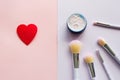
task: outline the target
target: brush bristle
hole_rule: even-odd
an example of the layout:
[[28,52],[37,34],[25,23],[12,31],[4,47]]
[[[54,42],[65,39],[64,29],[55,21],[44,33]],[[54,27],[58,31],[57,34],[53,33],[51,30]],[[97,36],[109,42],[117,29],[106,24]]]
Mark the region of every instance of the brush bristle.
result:
[[80,52],[81,48],[81,44],[79,40],[73,40],[72,42],[71,40],[69,47],[70,45],[70,49],[73,54],[78,54]]
[[94,60],[93,56],[86,56],[84,59],[86,63],[93,63],[94,61]]
[[104,46],[106,43],[106,41],[102,38],[100,38],[98,39],[98,43],[100,46]]

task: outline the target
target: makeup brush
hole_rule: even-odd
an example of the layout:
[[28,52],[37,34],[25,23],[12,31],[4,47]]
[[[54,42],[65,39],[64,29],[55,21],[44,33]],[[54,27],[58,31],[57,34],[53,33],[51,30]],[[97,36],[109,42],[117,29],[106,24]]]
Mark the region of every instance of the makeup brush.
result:
[[84,59],[85,62],[87,63],[89,72],[90,74],[91,80],[95,80],[96,75],[95,74],[94,61],[94,60],[93,56],[86,56]]
[[107,28],[115,29],[120,30],[120,26],[116,26],[104,23],[98,22],[94,22],[93,25],[96,26]]
[[119,65],[120,63],[120,56],[119,56],[112,51],[112,50],[107,43],[103,38],[99,38],[98,40],[98,44],[111,56]]
[[100,54],[100,51],[98,50],[96,50],[96,53],[98,58],[102,65],[107,76],[109,80],[113,80],[112,79],[110,75],[110,73],[106,64],[105,63],[105,62]]
[[79,74],[80,76],[79,69],[79,53],[81,49],[81,44],[79,40],[74,40],[72,41],[71,41],[69,46],[72,54],[73,56],[73,62],[74,66],[73,64],[74,68],[73,70],[74,74],[74,80],[81,80],[78,78],[80,78]]

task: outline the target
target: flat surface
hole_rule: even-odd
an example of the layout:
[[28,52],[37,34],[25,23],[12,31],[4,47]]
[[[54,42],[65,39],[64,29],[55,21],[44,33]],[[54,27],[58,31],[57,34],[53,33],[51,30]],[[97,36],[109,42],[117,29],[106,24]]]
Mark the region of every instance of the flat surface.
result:
[[[0,80],[56,80],[57,78],[57,33],[57,0],[0,0]],[[37,25],[38,29],[37,35],[36,36],[32,42],[27,46],[21,41],[17,35],[16,30],[18,26],[18,25],[23,24],[27,24],[25,25],[32,24],[30,23]]]
[[[119,80],[120,68],[120,66],[107,54],[106,53],[101,47],[97,45],[97,39],[98,37],[102,37],[106,40],[113,50],[116,53],[120,55],[120,30],[106,29],[107,28],[96,27],[92,25],[94,21],[97,21],[109,23],[113,24],[120,25],[120,8],[119,10],[120,4],[119,6],[120,1],[118,0],[58,0],[58,40],[58,80],[73,80],[72,77],[72,56],[70,52],[69,51],[69,42],[76,39],[80,40],[82,43],[82,49],[80,53],[80,72],[81,80],[90,80],[88,71],[86,65],[83,60],[83,58],[87,55],[93,55],[95,59],[94,66],[95,66],[96,74],[96,80],[108,80],[108,79],[95,53],[95,49],[99,49],[110,72],[110,74],[112,78],[112,80]],[[86,17],[88,24],[86,29],[85,32],[80,35],[74,35],[72,34],[67,30],[66,23],[67,18],[74,13],[78,13],[82,14]]]

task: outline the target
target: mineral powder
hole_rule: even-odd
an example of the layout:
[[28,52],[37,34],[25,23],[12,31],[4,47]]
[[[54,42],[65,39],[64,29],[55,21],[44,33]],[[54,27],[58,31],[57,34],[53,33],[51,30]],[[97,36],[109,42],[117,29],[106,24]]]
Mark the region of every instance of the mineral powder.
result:
[[68,20],[68,25],[69,29],[73,31],[73,32],[77,32],[81,31],[85,28],[87,23],[83,16],[82,16],[78,14],[73,14],[75,15],[71,15]]

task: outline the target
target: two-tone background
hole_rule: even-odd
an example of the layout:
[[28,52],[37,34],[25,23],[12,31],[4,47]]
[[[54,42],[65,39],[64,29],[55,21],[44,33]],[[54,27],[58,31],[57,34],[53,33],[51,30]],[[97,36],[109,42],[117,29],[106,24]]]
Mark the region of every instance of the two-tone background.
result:
[[[98,27],[95,27],[92,25],[94,21],[98,21],[107,22],[113,24],[120,25],[120,9],[119,11],[120,4],[119,6],[120,2],[119,0],[0,0],[0,80],[73,80],[72,77],[73,76],[72,71],[72,59],[70,51],[69,53],[69,48],[68,46],[69,42],[75,39],[77,39],[81,41],[83,45],[81,50],[80,57],[80,72],[81,80],[88,80],[90,79],[86,65],[83,60],[84,56],[88,55],[90,54],[94,56],[95,60],[96,79],[99,80],[107,80],[106,74],[105,73],[102,67],[95,54],[95,50],[98,49],[101,51],[103,57],[107,64],[111,74],[114,80],[119,80],[120,69],[119,65],[115,63],[116,62],[112,60],[110,56],[105,53],[97,44],[97,38],[100,36],[104,38],[109,44],[116,53],[120,54],[120,48],[119,50],[120,44],[120,31],[118,30],[107,29]],[[67,18],[74,13],[78,13],[82,14],[86,17],[88,24],[86,29],[84,33],[78,36],[72,34],[67,30],[66,23]],[[37,32],[36,36],[29,46],[26,46],[18,37],[16,31],[18,25],[21,24],[27,24],[25,25],[32,24],[30,23],[36,24],[38,28],[38,32]]]

